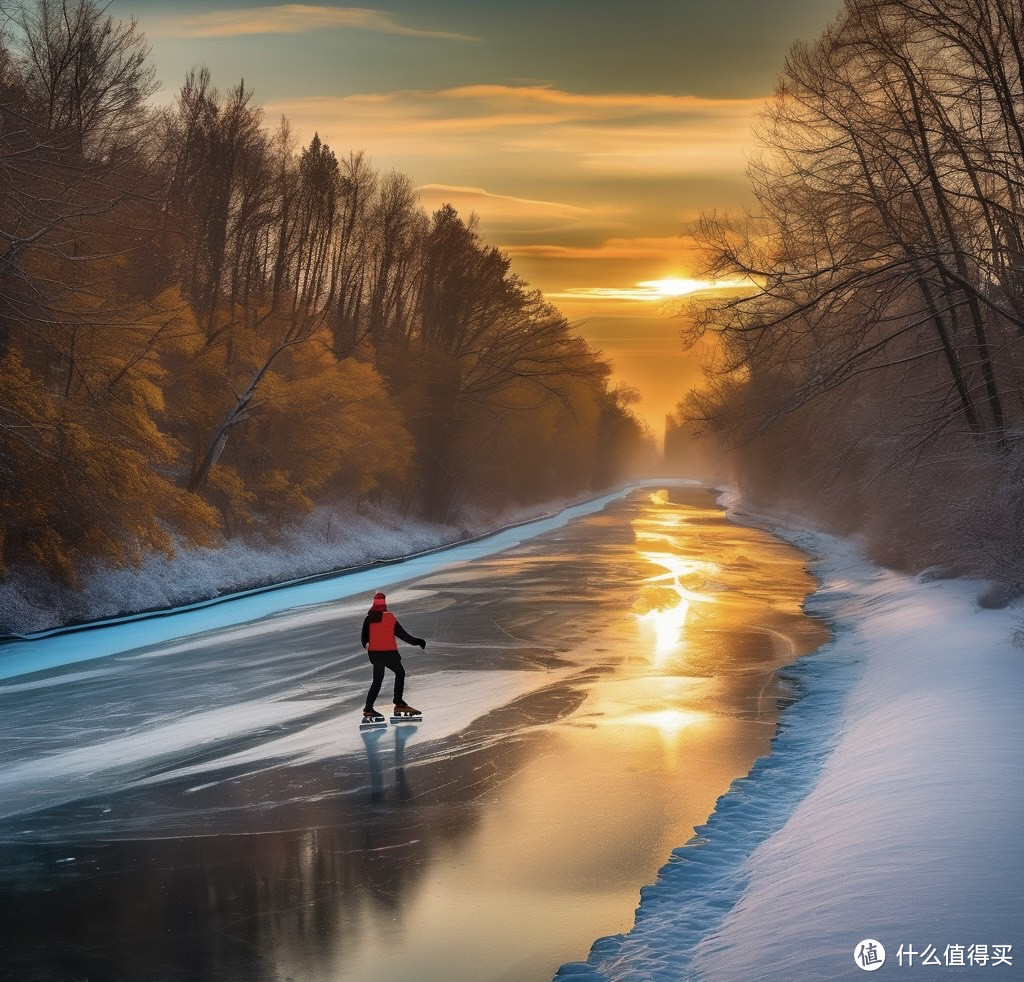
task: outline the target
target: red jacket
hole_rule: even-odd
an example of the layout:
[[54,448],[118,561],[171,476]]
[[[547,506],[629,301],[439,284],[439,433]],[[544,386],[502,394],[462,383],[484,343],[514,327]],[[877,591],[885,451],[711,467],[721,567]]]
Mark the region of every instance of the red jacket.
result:
[[422,639],[412,636],[405,631],[392,613],[388,611],[372,611],[365,617],[362,629],[361,642],[369,651],[378,652],[388,652],[397,651],[397,644],[396,637],[407,643],[423,647],[425,643]]

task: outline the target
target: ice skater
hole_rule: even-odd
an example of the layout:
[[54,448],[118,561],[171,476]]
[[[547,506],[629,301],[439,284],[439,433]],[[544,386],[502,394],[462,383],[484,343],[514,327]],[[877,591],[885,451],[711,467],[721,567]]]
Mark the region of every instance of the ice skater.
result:
[[404,701],[405,670],[397,646],[396,638],[425,650],[426,640],[411,635],[403,629],[394,614],[387,610],[386,595],[382,592],[377,592],[363,623],[361,635],[361,642],[368,655],[373,671],[372,683],[367,693],[361,726],[386,725],[385,717],[375,710],[374,704],[384,680],[385,668],[394,672],[394,722],[412,718],[422,718],[422,714]]

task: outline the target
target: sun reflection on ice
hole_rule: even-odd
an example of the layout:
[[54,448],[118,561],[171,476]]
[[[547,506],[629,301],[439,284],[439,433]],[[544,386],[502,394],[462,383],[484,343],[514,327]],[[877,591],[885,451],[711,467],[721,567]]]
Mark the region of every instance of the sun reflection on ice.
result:
[[642,726],[653,728],[666,738],[674,738],[682,731],[707,718],[704,713],[676,708],[665,709],[642,712],[612,718],[607,722],[619,725]]
[[642,615],[638,615],[638,620],[642,623],[649,623],[653,628],[655,635],[655,654],[661,655],[671,651],[682,644],[682,635],[689,609],[689,601],[682,597],[676,606],[665,610],[653,609]]
[[667,552],[640,552],[643,559],[667,571],[649,578],[644,583],[664,588],[658,595],[668,590],[671,601],[666,607],[663,602],[636,616],[640,623],[650,627],[654,633],[654,645],[655,663],[661,665],[671,655],[681,650],[685,644],[684,631],[692,603],[714,603],[714,597],[694,590],[683,584],[685,580],[698,578],[702,580],[717,569],[713,564],[691,560]]
[[691,510],[672,501],[667,490],[658,490],[649,494],[650,505],[633,522],[637,556],[656,570],[641,581],[641,590],[633,605],[632,616],[638,626],[635,651],[643,656],[625,660],[614,680],[592,688],[589,697],[574,718],[578,723],[614,726],[619,746],[631,746],[644,754],[659,746],[664,753],[664,765],[674,771],[700,738],[699,728],[712,724],[708,713],[682,707],[699,700],[705,679],[686,674],[682,656],[685,651],[687,626],[696,605],[716,602],[717,597],[708,591],[707,583],[722,573],[717,564],[681,554],[693,537],[687,533]]
[[692,743],[693,736],[684,740],[685,732],[700,724],[706,724],[709,719],[707,713],[671,707],[607,716],[603,721],[605,725],[620,727],[631,733],[630,742],[635,746],[644,746],[644,733],[653,734],[661,748],[664,765],[673,773],[681,766],[686,756],[685,746]]

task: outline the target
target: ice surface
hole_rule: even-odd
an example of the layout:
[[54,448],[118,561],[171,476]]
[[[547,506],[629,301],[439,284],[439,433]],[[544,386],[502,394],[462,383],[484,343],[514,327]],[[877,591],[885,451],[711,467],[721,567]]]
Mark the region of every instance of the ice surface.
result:
[[[881,569],[864,559],[853,542],[779,527],[776,531],[818,558],[812,567],[822,584],[807,606],[832,624],[834,640],[787,671],[801,697],[785,714],[772,752],[719,801],[716,811],[692,841],[676,851],[654,884],[644,889],[633,930],[595,943],[587,962],[564,965],[557,977],[596,980],[816,980],[862,978],[853,953],[865,937],[880,940],[893,969],[912,969],[917,979],[948,979],[988,972],[1003,978],[1024,977],[1024,855],[1019,842],[1020,815],[1024,812],[1024,655],[1012,640],[1022,618],[1020,609],[981,611],[975,601],[984,584],[959,580],[926,583]],[[1011,964],[948,966],[977,945],[1011,946]],[[940,965],[921,964],[928,945]],[[919,952],[911,966],[907,950]]]
[[[404,725],[415,726],[420,742],[442,738],[460,731],[489,709],[506,703],[564,677],[569,671],[541,673],[491,670],[479,672],[439,672],[417,678],[417,697],[431,708],[422,721]],[[247,774],[277,766],[284,760],[293,765],[328,760],[363,749],[363,732],[358,725],[361,716],[350,713],[347,719],[332,713],[328,718],[277,738],[260,741],[258,746],[219,757],[214,766],[209,763],[162,771],[157,780],[164,782],[187,776],[207,774],[213,770],[235,773],[243,765]],[[219,739],[223,735],[217,728],[218,718],[210,720],[192,720],[192,745]],[[314,712],[318,707],[308,700],[304,703]],[[339,700],[328,704],[331,709],[340,708]],[[239,722],[243,724],[247,715],[242,711]]]
[[[207,788],[243,772],[250,775],[285,764],[298,765],[330,760],[365,748],[356,713],[342,713],[344,699],[303,699],[298,689],[271,697],[200,710],[181,717],[171,714],[104,739],[94,739],[84,733],[73,748],[31,758],[6,768],[0,788],[0,820],[53,807],[114,788],[121,792],[151,784],[193,777]],[[439,672],[417,679],[417,692],[432,709],[423,721],[413,724],[421,741],[440,739],[463,729],[483,713],[562,678],[565,673],[483,671],[475,673]],[[266,736],[267,732],[304,719],[307,725],[287,729],[281,737]],[[220,750],[262,733],[263,737],[242,750]],[[180,756],[202,756],[201,762],[174,766],[173,761]],[[312,723],[307,720],[318,715],[325,718]]]

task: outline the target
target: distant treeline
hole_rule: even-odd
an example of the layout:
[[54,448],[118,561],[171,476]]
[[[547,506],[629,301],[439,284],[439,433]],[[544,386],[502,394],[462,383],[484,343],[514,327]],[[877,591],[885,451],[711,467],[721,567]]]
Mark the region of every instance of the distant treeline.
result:
[[177,541],[207,543],[296,521],[317,503],[374,501],[436,521],[453,521],[466,506],[501,508],[584,492],[612,484],[645,441],[629,392],[609,387],[610,368],[545,300],[510,271],[509,261],[449,205],[427,216],[407,176],[377,173],[360,151],[340,156],[318,138],[299,148],[285,119],[270,129],[245,83],[219,92],[205,69],[190,72],[170,110],[155,112],[147,102],[156,88],[147,45],[135,22],[113,19],[93,0],[39,0],[17,7],[0,44],[0,572],[28,564],[70,580],[90,561],[127,564]]
[[697,327],[719,341],[706,392],[693,397],[684,411],[732,447],[739,480],[750,496],[812,510],[844,531],[863,531],[877,557],[909,568],[951,562],[1024,588],[1024,9],[1019,0],[848,0],[841,16],[816,42],[793,47],[760,128],[762,151],[749,168],[758,207],[745,218],[707,216],[702,229],[716,275],[749,276],[758,289],[699,312]]

